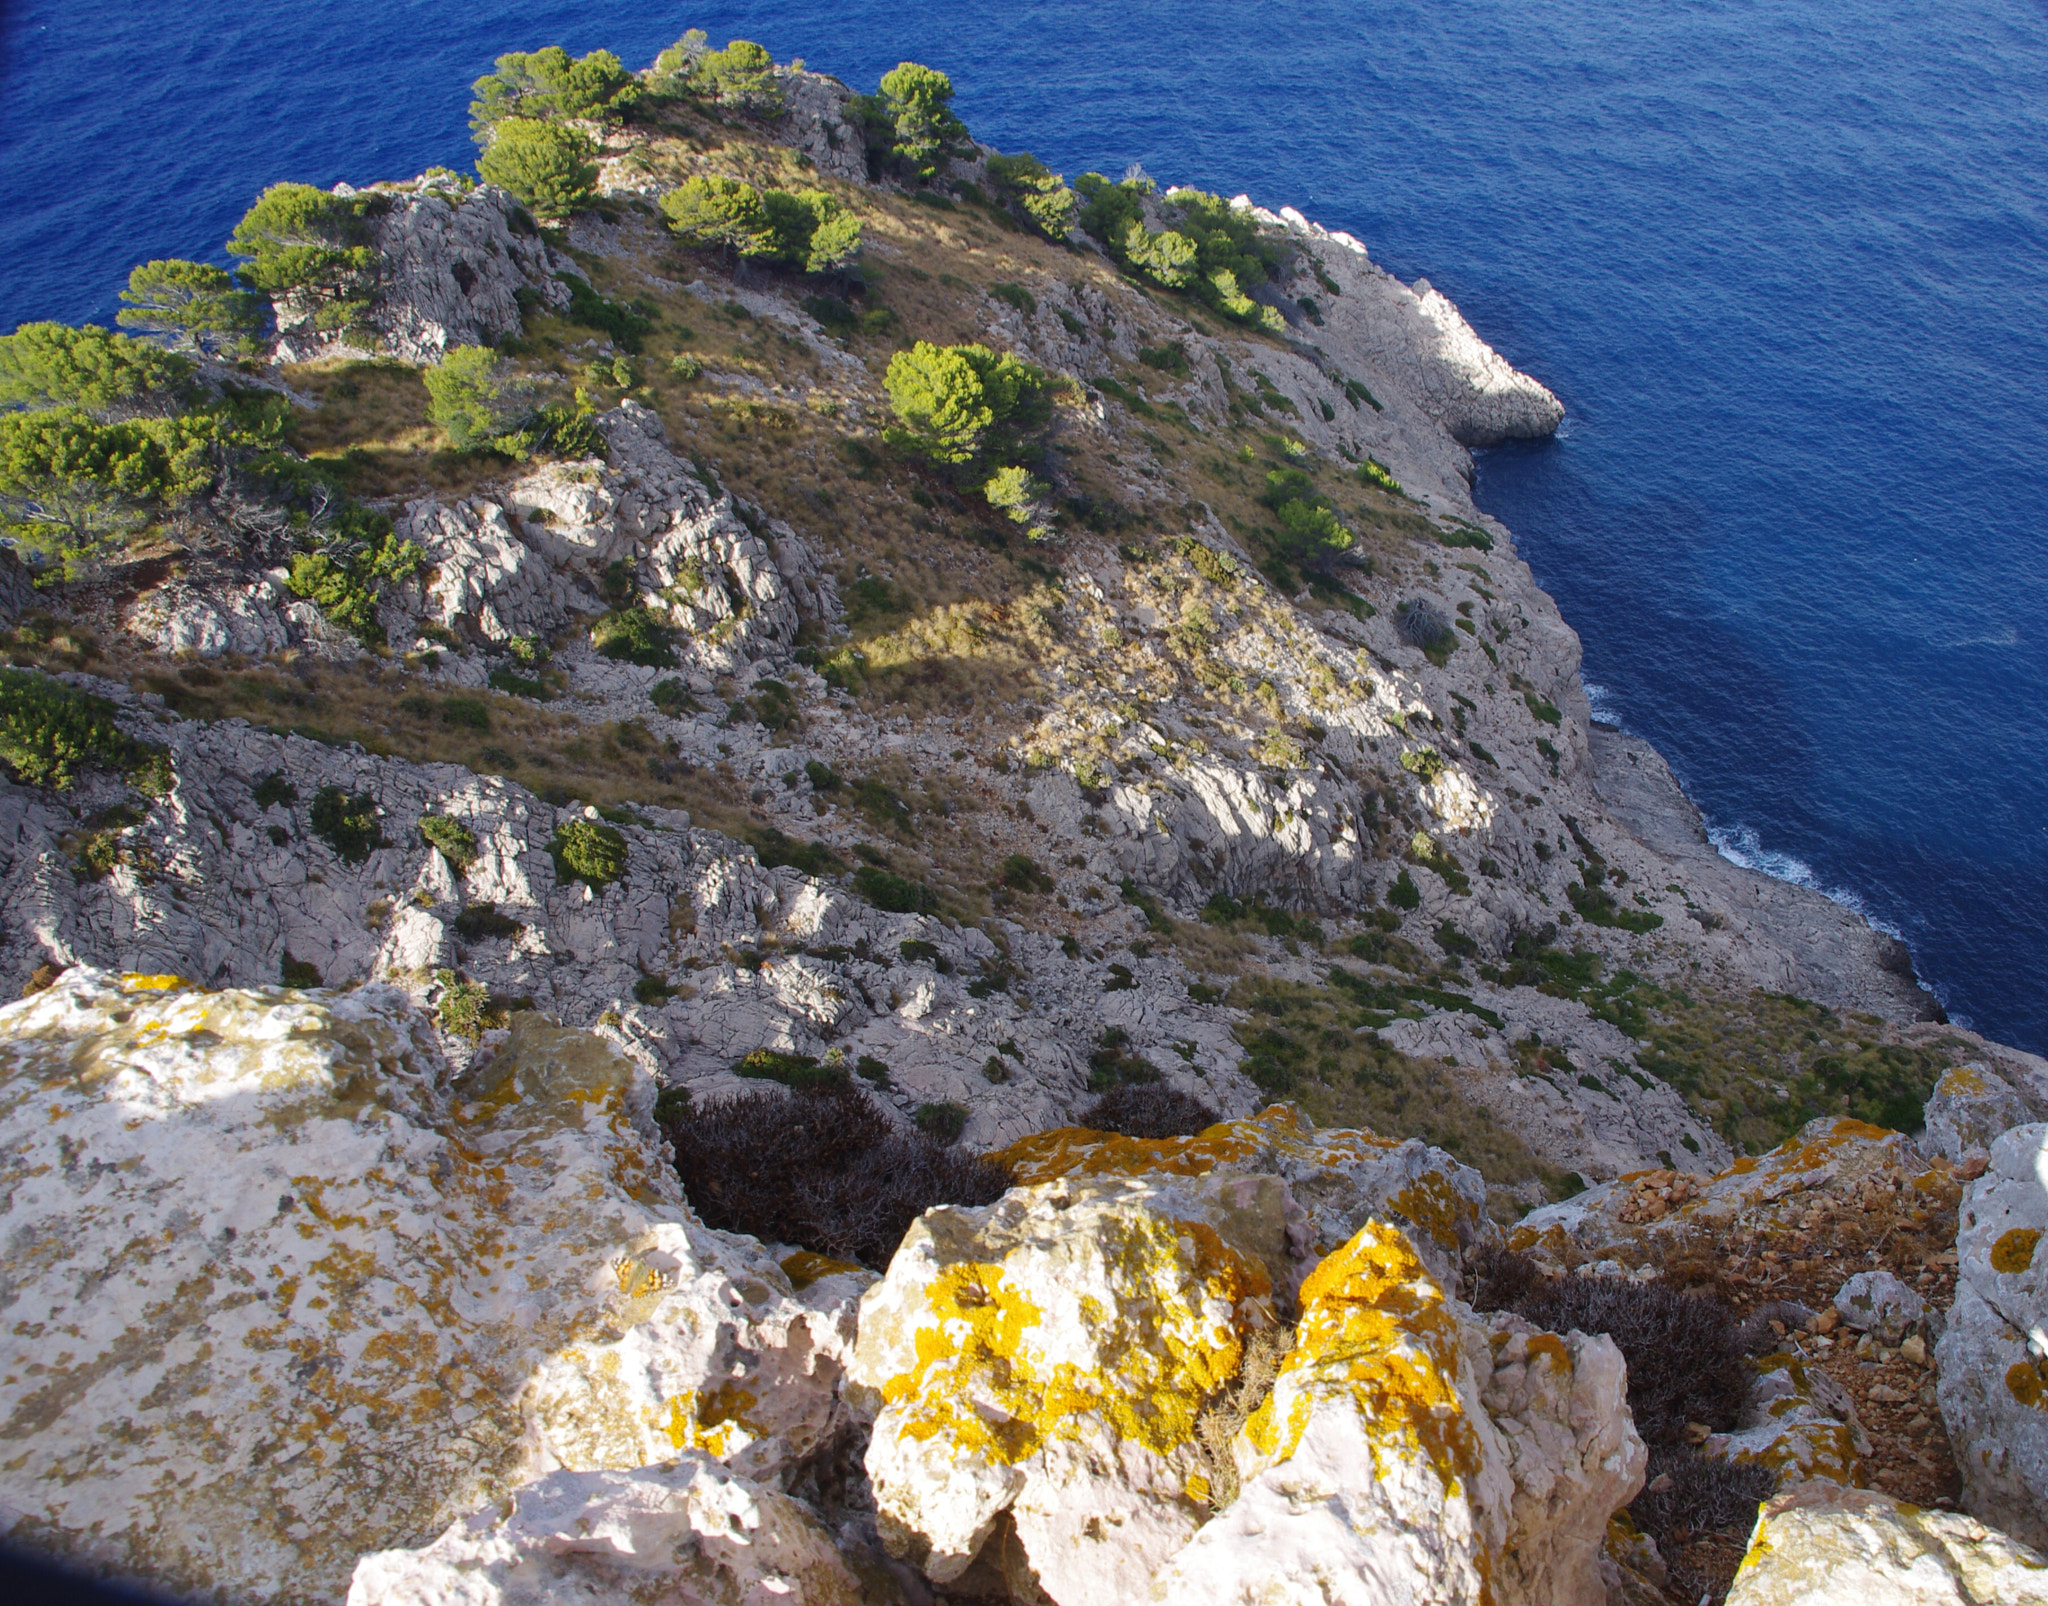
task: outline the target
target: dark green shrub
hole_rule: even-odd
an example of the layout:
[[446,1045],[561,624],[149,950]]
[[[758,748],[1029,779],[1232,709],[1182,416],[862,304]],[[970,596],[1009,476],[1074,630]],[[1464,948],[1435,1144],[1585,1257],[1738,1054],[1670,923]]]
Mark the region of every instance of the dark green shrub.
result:
[[274,771],[263,776],[252,790],[252,797],[257,806],[264,809],[274,806],[290,806],[297,802],[298,796],[295,786],[286,780],[282,772]]
[[654,320],[639,308],[646,303],[622,304],[609,300],[594,290],[587,281],[574,274],[565,274],[560,278],[569,290],[571,299],[563,315],[567,321],[596,330],[608,336],[620,350],[634,354],[641,352],[644,337],[654,326]]
[[76,327],[53,322],[22,323],[12,334],[0,336],[0,407],[75,408],[95,417],[156,392],[182,392],[194,369],[189,359],[170,354],[157,345],[90,324]]
[[734,1064],[734,1073],[743,1078],[774,1081],[794,1089],[839,1088],[848,1086],[848,1076],[842,1065],[822,1065],[814,1056],[763,1048],[752,1051]]
[[686,713],[698,711],[701,705],[692,697],[682,681],[675,678],[669,678],[657,682],[650,692],[650,699],[657,710],[671,717],[680,717]]
[[886,1064],[875,1056],[863,1055],[858,1057],[855,1068],[857,1074],[879,1088],[887,1088],[892,1085],[890,1072]]
[[1420,893],[1407,870],[1402,869],[1387,894],[1387,902],[1395,908],[1411,912],[1419,908],[1421,900]]
[[658,1007],[666,1002],[673,994],[673,989],[665,979],[659,976],[647,975],[637,979],[633,985],[632,992],[635,1000],[645,1006]]
[[[1039,159],[1027,152],[1013,156],[995,155],[987,160],[987,171],[997,199],[1013,208],[1034,228],[1048,239],[1064,243],[1075,222],[1079,201],[1060,175],[1051,172]],[[1071,322],[1071,315],[1062,313],[1063,320]]]
[[937,346],[920,341],[892,358],[884,378],[898,425],[885,433],[887,440],[944,464],[967,464],[986,452],[1001,455],[1051,418],[1050,388],[1044,372],[1010,354],[998,354],[981,345]]
[[611,826],[584,819],[574,819],[559,825],[549,847],[559,880],[581,879],[594,888],[601,888],[623,875],[628,861],[628,845],[625,837]]
[[554,693],[546,683],[538,679],[522,675],[502,664],[489,672],[488,683],[494,690],[539,701],[551,701]]
[[804,766],[804,773],[817,793],[828,793],[838,791],[842,783],[841,779],[828,765],[818,760],[807,760]]
[[262,298],[236,287],[232,276],[218,266],[177,259],[159,259],[134,266],[119,299],[125,304],[115,317],[123,328],[138,328],[177,347],[227,355],[250,352],[264,324]]
[[1079,1114],[1077,1125],[1145,1140],[1197,1134],[1220,1119],[1211,1107],[1190,1095],[1161,1084],[1115,1086]]
[[320,789],[312,803],[310,821],[312,829],[346,862],[359,865],[376,849],[384,846],[384,837],[378,821],[375,799],[366,794],[351,794],[341,787],[330,785]]
[[454,931],[462,941],[471,944],[491,939],[507,940],[517,936],[526,929],[525,923],[503,913],[493,902],[486,901],[466,906],[453,922]]
[[1092,1093],[1103,1094],[1118,1086],[1156,1084],[1162,1080],[1160,1072],[1150,1062],[1130,1051],[1128,1033],[1118,1026],[1104,1029],[1097,1050],[1090,1054],[1088,1088]]
[[422,817],[419,823],[420,834],[430,847],[438,850],[457,873],[464,872],[477,858],[477,841],[470,829],[457,821],[446,817],[429,815]]
[[746,837],[755,849],[758,861],[765,868],[789,866],[815,877],[841,873],[845,862],[828,846],[821,841],[800,842],[773,827],[755,827],[747,830]]
[[997,282],[989,286],[990,294],[1014,307],[1028,316],[1036,313],[1037,305],[1035,296],[1022,285],[1009,282]]
[[905,962],[931,965],[943,974],[950,974],[952,966],[934,943],[920,939],[905,939],[899,943],[899,953]]
[[618,610],[601,618],[591,629],[593,647],[603,656],[647,667],[673,667],[676,663],[671,630],[643,608],[636,607]]
[[686,1195],[707,1224],[880,1269],[886,1267],[913,1220],[937,1204],[982,1205],[999,1199],[1010,1181],[1006,1171],[982,1158],[946,1148],[964,1126],[965,1114],[958,1106],[924,1106],[948,1114],[919,1118],[914,1133],[897,1130],[864,1091],[848,1085],[788,1091],[770,1088],[659,1110]]
[[282,955],[280,965],[280,981],[284,987],[296,989],[317,988],[323,984],[318,968],[309,962],[298,960],[286,948]]
[[938,896],[926,885],[872,865],[864,865],[855,870],[852,880],[854,892],[878,909],[890,913],[914,914],[925,913],[937,906]]
[[1053,877],[1043,869],[1028,855],[1018,853],[1008,856],[1002,863],[1000,877],[1002,885],[1013,890],[1029,893],[1050,893],[1055,890],[1056,883]]
[[958,1140],[964,1130],[968,1116],[966,1109],[955,1102],[945,1101],[920,1103],[913,1113],[913,1121],[919,1130],[942,1145],[950,1145]]
[[36,672],[0,668],[0,759],[22,784],[68,789],[79,768],[92,767],[126,773],[137,772],[161,752],[129,737],[116,725],[114,704]]
[[1462,932],[1451,922],[1447,920],[1439,923],[1434,934],[1438,944],[1446,953],[1466,957],[1476,956],[1478,949],[1477,942]]
[[558,223],[595,201],[598,171],[593,143],[580,132],[551,121],[515,116],[494,123],[475,165],[484,181],[506,190],[545,222]]
[[479,699],[459,696],[449,696],[440,703],[439,718],[445,724],[487,733],[492,729],[488,705]]

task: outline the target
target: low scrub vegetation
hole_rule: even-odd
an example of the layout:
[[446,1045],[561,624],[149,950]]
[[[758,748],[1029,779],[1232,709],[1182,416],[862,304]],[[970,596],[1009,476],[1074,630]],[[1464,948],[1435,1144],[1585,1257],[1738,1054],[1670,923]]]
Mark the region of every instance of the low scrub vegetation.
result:
[[709,1225],[803,1248],[878,1270],[885,1269],[910,1224],[925,1210],[942,1203],[982,1205],[1000,1198],[1010,1179],[1003,1169],[977,1156],[958,1151],[927,1131],[898,1129],[866,1093],[849,1083],[843,1070],[835,1077],[684,1104],[670,1101],[665,1126],[686,1196]]
[[82,769],[95,768],[135,777],[144,790],[156,791],[168,761],[162,750],[140,743],[119,729],[113,703],[32,671],[0,668],[0,758],[15,779],[24,784],[67,790]]
[[1218,1121],[1216,1110],[1195,1097],[1162,1084],[1116,1086],[1092,1102],[1075,1120],[1079,1126],[1141,1139],[1156,1139],[1197,1134]]

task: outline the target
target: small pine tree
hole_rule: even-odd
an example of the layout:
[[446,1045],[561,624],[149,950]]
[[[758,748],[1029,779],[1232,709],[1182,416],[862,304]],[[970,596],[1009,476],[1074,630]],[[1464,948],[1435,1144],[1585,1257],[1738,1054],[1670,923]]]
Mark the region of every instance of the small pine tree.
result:
[[613,122],[629,114],[642,90],[614,53],[600,49],[573,60],[559,45],[532,52],[516,52],[497,57],[493,72],[475,80],[470,110],[472,130],[481,144],[489,139],[491,127],[512,117],[540,120],[585,119]]
[[724,50],[704,52],[697,60],[691,85],[721,106],[762,116],[778,114],[785,106],[771,54],[762,45],[746,40],[731,40]]
[[175,348],[200,350],[211,353],[233,353],[248,349],[262,329],[264,313],[260,297],[236,287],[233,277],[219,266],[178,259],[158,259],[134,267],[120,298],[125,304],[115,320],[124,327],[138,329],[167,341]]
[[448,351],[439,365],[425,370],[422,376],[430,397],[430,415],[457,451],[467,452],[500,446],[532,418],[535,411],[533,394],[509,363],[486,347],[468,346]]
[[285,183],[268,187],[238,225],[226,248],[243,262],[236,274],[245,286],[273,297],[300,302],[316,328],[329,331],[351,328],[362,319],[373,287],[377,256],[370,243],[364,198],[336,195],[309,185]]
[[895,139],[891,154],[910,174],[929,182],[944,161],[969,147],[967,128],[949,107],[955,91],[947,74],[906,60],[880,80],[880,94],[888,115],[893,119]]
[[762,192],[746,182],[712,175],[698,175],[661,197],[661,208],[675,234],[690,245],[722,249],[727,255],[758,256],[774,250],[774,232]]
[[597,173],[589,142],[583,135],[558,123],[522,117],[507,117],[494,125],[489,142],[476,162],[481,178],[510,192],[544,221],[559,222],[594,199]]

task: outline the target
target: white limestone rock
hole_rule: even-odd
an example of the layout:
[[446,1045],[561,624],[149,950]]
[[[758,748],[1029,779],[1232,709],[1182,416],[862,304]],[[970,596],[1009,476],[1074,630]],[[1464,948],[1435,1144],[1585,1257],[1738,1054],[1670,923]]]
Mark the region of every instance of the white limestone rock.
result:
[[[404,184],[380,186],[371,193],[371,242],[380,257],[368,320],[379,352],[409,363],[433,364],[451,347],[485,344],[523,329],[518,293],[528,291],[545,307],[567,306],[570,292],[556,277],[559,263],[511,195],[487,184],[468,188],[455,178],[430,175]],[[313,328],[310,307],[288,295],[277,297],[277,361],[298,363],[342,348],[341,337]],[[358,193],[341,184],[336,193]]]
[[2048,1255],[2039,1248],[2048,1227],[2048,1124],[2035,1123],[2008,1131],[1991,1144],[1988,1170],[1966,1188],[1959,1212],[1957,1291],[1935,1353],[1940,1408],[1963,1483],[1964,1503],[1974,1515],[2033,1545],[2048,1546]]
[[10,1539],[212,1600],[337,1598],[362,1551],[415,1545],[549,1468],[633,1468],[701,1449],[756,1480],[773,1479],[830,1441],[845,1419],[837,1397],[856,1289],[831,1278],[801,1296],[755,1243],[704,1230],[685,1203],[651,1125],[652,1081],[601,1040],[521,1015],[499,1047],[453,1077],[407,996],[384,986],[344,993],[206,992],[165,976],[117,977],[81,968],[0,1014],[0,1232],[11,1246],[0,1308],[0,1504],[19,1514]]
[[282,570],[242,584],[198,585],[176,580],[142,596],[128,614],[126,626],[163,655],[215,659],[227,653],[261,657],[313,636],[325,635],[317,608],[292,598],[282,582]]
[[2048,1600],[2048,1560],[2022,1543],[1970,1516],[1907,1505],[1881,1493],[1821,1481],[1802,1484],[1763,1503],[1748,1549],[1727,1597],[1728,1606],[1835,1606],[1844,1601],[1863,1606],[2039,1606]]
[[814,1515],[793,1498],[737,1475],[701,1453],[686,1453],[676,1459],[627,1471],[555,1472],[517,1490],[507,1501],[462,1519],[422,1549],[375,1551],[356,1563],[347,1606],[554,1606],[573,1601],[629,1602],[634,1606],[787,1606],[862,1606],[861,1586]]
[[1004,1517],[1041,1589],[1061,1605],[1146,1599],[1151,1577],[1203,1522],[1207,1484],[1193,1440],[1195,1415],[1208,1395],[1237,1372],[1247,1338],[1275,1322],[1279,1290],[1295,1281],[1303,1226],[1283,1183],[1271,1176],[1194,1178],[1160,1175],[1138,1179],[1074,1178],[1010,1190],[999,1203],[978,1209],[936,1207],[910,1229],[885,1278],[863,1298],[853,1380],[880,1405],[866,1459],[884,1541],[941,1585],[962,1577]]
[[1488,1326],[1443,1294],[1403,1233],[1373,1222],[1308,1277],[1295,1341],[1270,1397],[1252,1414],[1234,1447],[1243,1490],[1161,1573],[1148,1595],[1154,1601],[1242,1606],[1382,1606],[1386,1603],[1573,1603],[1604,1603],[1601,1562],[1610,1516],[1640,1489],[1647,1456],[1626,1409],[1626,1368],[1610,1338],[1539,1333],[1510,1318]]
[[1847,1326],[1870,1334],[1883,1344],[1896,1345],[1926,1314],[1925,1300],[1886,1269],[1861,1270],[1848,1278],[1834,1296],[1833,1304]]
[[1865,1482],[1864,1458],[1872,1452],[1850,1395],[1824,1371],[1792,1353],[1777,1353],[1758,1358],[1743,1413],[1736,1430],[1711,1435],[1700,1449],[1708,1457],[1764,1466],[1776,1475],[1782,1488],[1817,1478],[1851,1486]]
[[1336,1251],[1371,1219],[1403,1228],[1435,1279],[1456,1294],[1461,1252],[1491,1235],[1484,1180],[1477,1171],[1415,1138],[1396,1142],[1359,1129],[1318,1129],[1295,1105],[1277,1103],[1254,1116],[1215,1125],[1195,1137],[1141,1140],[1073,1127],[1038,1133],[998,1152],[996,1160],[1011,1167],[1018,1184],[1033,1185],[1065,1176],[1278,1176],[1306,1217],[1311,1234],[1308,1250],[1317,1257]]
[[2013,1085],[1985,1062],[1971,1061],[1946,1069],[1924,1106],[1925,1129],[1921,1144],[1931,1154],[1941,1154],[1955,1163],[1988,1152],[1991,1145],[2003,1132],[2048,1116],[2048,1105],[2032,1087]]

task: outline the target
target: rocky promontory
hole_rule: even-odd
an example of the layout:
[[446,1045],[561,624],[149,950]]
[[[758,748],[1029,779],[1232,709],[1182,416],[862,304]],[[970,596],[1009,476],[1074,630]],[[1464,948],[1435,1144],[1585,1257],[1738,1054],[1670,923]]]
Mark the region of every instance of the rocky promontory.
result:
[[1472,450],[1557,429],[1557,398],[1490,349],[1448,300],[1290,209],[1044,167],[976,144],[908,63],[875,95],[688,37],[645,74],[538,53],[478,86],[484,175],[270,192],[235,236],[264,304],[139,341],[42,325],[0,339],[1,419],[195,447],[85,537],[17,486],[30,565],[0,558],[0,938],[5,1357],[0,1368],[0,1514],[11,1543],[219,1602],[839,1601],[1768,1602],[1820,1599],[1829,1579],[1881,1602],[2041,1600],[2048,1499],[2038,1275],[2048,1064],[1946,1024],[1900,946],[1833,902],[1729,863],[1653,748],[1590,717],[1573,631],[1472,492]]

